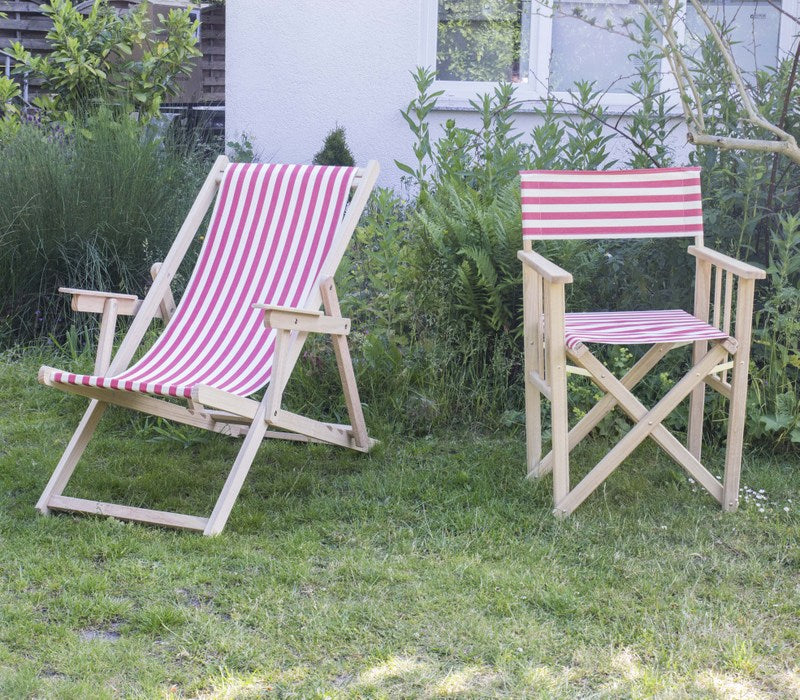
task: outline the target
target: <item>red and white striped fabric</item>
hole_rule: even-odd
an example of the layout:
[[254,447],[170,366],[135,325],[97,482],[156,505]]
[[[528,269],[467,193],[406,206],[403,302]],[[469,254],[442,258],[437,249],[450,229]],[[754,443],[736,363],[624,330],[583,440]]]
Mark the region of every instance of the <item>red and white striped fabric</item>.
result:
[[659,311],[638,311],[571,313],[565,314],[565,341],[568,348],[573,349],[582,342],[625,345],[686,342],[707,339],[727,339],[727,334],[682,310],[661,310]]
[[521,194],[523,239],[554,239],[633,238],[702,236],[703,229],[699,167],[614,171],[521,171]]
[[318,280],[319,274],[338,232],[356,168],[263,164],[230,164],[224,173],[209,228],[191,278],[175,313],[156,343],[134,366],[116,376],[100,377],[56,371],[52,377],[53,381],[170,396],[190,397],[193,385],[208,385],[243,397],[267,385],[271,374],[275,332],[263,326],[262,312],[251,307],[254,302],[302,308]]

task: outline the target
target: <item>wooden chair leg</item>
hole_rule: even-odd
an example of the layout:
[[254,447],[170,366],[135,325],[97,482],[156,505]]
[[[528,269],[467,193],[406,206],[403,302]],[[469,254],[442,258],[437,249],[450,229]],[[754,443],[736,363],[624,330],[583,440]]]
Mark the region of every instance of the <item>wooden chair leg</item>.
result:
[[[617,406],[617,400],[612,394],[606,394],[592,407],[568,433],[568,448],[570,452]],[[670,349],[674,348],[675,344],[656,344],[619,380],[624,389],[632,390],[664,356]],[[539,476],[549,472],[552,468],[553,455],[550,451],[541,461],[539,469]],[[579,358],[575,358],[577,363],[582,366]]]
[[[635,423],[640,422],[648,414],[648,409],[630,392],[631,386],[626,385],[626,380],[638,367],[639,363],[621,380],[616,379],[584,345],[578,352],[568,354],[578,365],[589,371],[592,379],[606,394],[604,400],[610,398],[614,401],[614,405],[618,407]],[[722,486],[715,478],[667,429],[663,424],[653,426],[650,436],[669,456],[712,495],[718,502],[722,503]],[[591,410],[576,427],[580,427],[582,422],[592,414]],[[647,353],[640,362],[647,360]],[[572,440],[572,431],[570,431],[570,440]],[[659,347],[655,346],[650,352]]]
[[539,325],[541,313],[542,280],[527,266],[523,264],[523,314],[525,394],[526,448],[527,476],[532,477],[542,476],[540,465],[542,449],[541,424],[541,391],[530,381],[531,371],[542,376],[543,372],[539,362],[541,338]]
[[543,475],[540,471],[542,446],[541,431],[541,394],[530,382],[526,380],[525,393],[526,448],[527,475],[533,477],[537,477]]
[[52,497],[61,495],[73,473],[76,466],[108,405],[109,404],[96,400],[92,400],[45,488],[38,501],[36,507],[42,514],[50,514],[49,503]]
[[[354,372],[352,361],[346,335],[332,335],[331,337],[352,430],[355,443],[359,448],[367,448],[369,444],[367,429]],[[321,283],[321,290],[324,308],[327,315],[335,317],[341,317],[341,311],[333,278],[328,278]]]
[[752,322],[755,279],[740,279],[738,288],[735,327],[738,346],[734,359],[731,382],[731,390],[724,476],[723,481],[723,510],[734,511],[738,508],[738,498],[742,456],[744,426],[746,417],[746,402],[749,373],[749,363],[752,329]]
[[722,505],[724,511],[735,511],[738,507],[738,500],[743,444],[743,437],[746,414],[746,397],[749,372],[746,362],[741,364],[737,356],[732,375],[730,405],[726,445],[725,468],[723,479],[723,498]]
[[704,378],[726,353],[730,351],[726,343],[721,343],[710,350],[703,359],[669,390],[665,396],[624,436],[562,501],[556,505],[555,515],[567,515],[573,512],[646,437],[651,434],[674,408],[689,395],[694,386],[703,381]]
[[267,400],[261,403],[251,426],[246,435],[235,461],[213,510],[206,524],[203,534],[207,536],[216,535],[222,531],[239,494],[254,459],[268,428],[265,418],[268,410]]
[[[703,434],[703,427],[705,396],[705,383],[701,383],[691,392],[689,400],[689,413],[687,435],[687,447],[692,455],[699,461],[701,457]],[[697,364],[707,351],[708,343],[704,341],[698,341],[693,344],[692,361],[693,365]]]
[[551,390],[551,435],[553,459],[553,486],[555,508],[570,492],[568,434],[568,407],[566,361],[566,350],[564,337],[565,293],[564,284],[545,284],[545,303],[547,307],[546,321],[547,377]]
[[[705,394],[705,383],[700,383],[691,393],[689,403],[689,413],[687,435],[687,447],[692,455],[699,461],[701,457],[703,434],[703,425]],[[694,316],[703,321],[708,322],[711,296],[711,283],[712,265],[706,261],[698,258],[696,264],[694,299]],[[708,349],[708,342],[700,340],[693,343],[692,358],[692,366],[696,365],[706,353]]]

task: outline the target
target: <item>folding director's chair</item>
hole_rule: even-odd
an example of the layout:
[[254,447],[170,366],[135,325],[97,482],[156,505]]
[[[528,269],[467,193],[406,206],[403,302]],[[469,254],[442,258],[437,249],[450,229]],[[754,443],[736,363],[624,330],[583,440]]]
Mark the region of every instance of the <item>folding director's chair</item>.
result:
[[[145,298],[104,292],[69,289],[73,310],[102,313],[98,352],[93,376],[44,367],[38,371],[41,384],[88,397],[91,402],[36,506],[43,514],[53,510],[84,512],[217,534],[223,529],[260,444],[265,437],[334,444],[366,452],[376,443],[368,437],[347,342],[351,321],[341,316],[333,278],[379,173],[376,161],[364,168],[230,163],[223,155],[217,159],[164,261],[151,270],[155,279]],[[66,496],[62,493],[104,411],[110,403],[216,432],[245,438],[210,518],[166,512]],[[351,425],[322,422],[282,409],[281,397],[309,332],[331,335]],[[176,308],[169,286],[208,209],[216,198],[210,225],[186,290]],[[129,365],[151,322],[159,317],[166,324],[160,336],[135,364]],[[135,316],[125,337],[111,361],[116,316]],[[247,397],[267,386],[261,401]]]
[[[735,510],[738,502],[755,280],[764,278],[765,271],[704,247],[699,167],[619,171],[526,171],[521,173],[523,250],[517,255],[523,264],[527,467],[529,476],[538,477],[552,471],[555,515],[570,515],[649,435],[727,510]],[[572,275],[532,250],[532,241],[542,239],[645,238],[650,237],[694,237],[687,251],[697,259],[693,315],[679,310],[565,313],[565,285],[573,281]],[[578,484],[570,488],[569,453],[613,408],[620,408],[635,425]],[[730,399],[724,477],[721,484],[700,462],[705,384]],[[693,368],[649,411],[631,391],[669,350],[688,343],[693,343]],[[570,430],[568,426],[567,373],[586,374],[606,395]],[[653,345],[622,379],[618,379],[590,352],[588,344]],[[690,396],[687,449],[663,426],[663,421],[686,396]],[[540,406],[542,394],[551,402],[552,450],[542,459]]]

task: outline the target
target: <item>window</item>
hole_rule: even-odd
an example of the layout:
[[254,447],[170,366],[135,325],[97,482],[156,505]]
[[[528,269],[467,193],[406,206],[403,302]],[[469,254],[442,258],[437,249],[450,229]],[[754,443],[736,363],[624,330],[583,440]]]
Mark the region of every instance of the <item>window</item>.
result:
[[524,82],[528,80],[530,71],[529,50],[530,0],[438,0],[438,10],[436,68],[441,81],[501,81]]
[[[534,101],[552,93],[563,99],[577,80],[595,81],[597,90],[607,90],[606,106],[624,108],[634,100],[627,90],[634,77],[630,56],[639,46],[631,40],[603,29],[607,22],[618,25],[627,18],[642,21],[642,12],[635,0],[562,0],[555,12],[539,0],[423,0],[423,33],[421,52],[424,65],[435,66],[438,75],[437,88],[445,90],[444,103],[463,107],[476,93],[487,92],[497,81],[506,80],[518,84],[517,95],[521,100]],[[735,58],[745,71],[772,66],[790,50],[795,39],[796,25],[768,0],[712,0],[705,5],[712,18],[732,25],[731,39]],[[680,29],[691,51],[706,32],[703,23],[690,5]],[[788,13],[797,15],[800,0],[783,0],[782,6]],[[577,11],[595,19],[596,27],[575,16]]]
[[[628,56],[637,50],[637,43],[623,36],[600,29],[609,22],[618,27],[627,18],[641,21],[643,13],[637,4],[624,1],[595,3],[563,2],[552,18],[552,50],[549,69],[549,88],[555,92],[566,92],[579,80],[595,81],[598,89],[610,89],[616,93],[625,93],[632,79]],[[573,14],[581,10],[586,17],[592,17],[598,26],[593,26]]]
[[[705,5],[707,12],[712,19],[730,28],[729,40],[731,44],[733,56],[737,63],[745,72],[754,73],[755,70],[775,66],[779,58],[779,42],[781,14],[778,8],[763,0],[759,2],[744,2],[738,3],[712,2]],[[707,28],[693,7],[688,6],[686,18],[686,39],[689,46],[696,46],[698,39],[707,35]]]

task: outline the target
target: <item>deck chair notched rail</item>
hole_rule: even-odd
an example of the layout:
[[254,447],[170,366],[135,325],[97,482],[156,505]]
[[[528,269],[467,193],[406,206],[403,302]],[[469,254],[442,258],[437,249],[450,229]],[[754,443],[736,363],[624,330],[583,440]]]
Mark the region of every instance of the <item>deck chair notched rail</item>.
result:
[[[231,163],[220,155],[203,184],[164,261],[152,267],[153,283],[143,300],[131,295],[63,288],[72,296],[72,310],[102,313],[94,374],[82,375],[48,367],[39,370],[41,384],[88,397],[91,402],[36,506],[44,514],[53,510],[83,512],[216,534],[222,531],[263,438],[324,442],[366,452],[376,443],[368,437],[347,341],[351,322],[342,316],[333,278],[377,179],[379,165],[372,160],[365,168]],[[243,439],[242,446],[209,518],[63,496],[64,490],[105,409],[112,404]],[[281,408],[282,393],[310,332],[331,337],[351,425],[321,422]],[[179,304],[174,304],[170,284],[213,203],[211,220],[194,269]],[[161,335],[134,365],[130,365],[152,321],[161,318],[165,324]],[[112,359],[114,328],[120,314],[135,317]],[[262,400],[248,397],[266,386]]]
[[[553,473],[554,514],[564,516],[574,511],[649,436],[715,498],[725,510],[736,510],[738,502],[750,352],[755,281],[765,277],[765,271],[704,246],[700,168],[677,168],[611,171],[521,171],[523,249],[518,254],[523,266],[523,303],[527,466],[529,478]],[[694,314],[678,310],[566,313],[565,286],[573,281],[572,275],[533,250],[532,243],[537,240],[662,238],[689,237],[695,241],[687,250],[695,259]],[[616,407],[632,421],[633,426],[576,486],[570,483],[570,452]],[[730,404],[723,482],[719,482],[700,461],[706,385],[728,398]],[[631,391],[670,349],[692,344],[692,368],[649,411]],[[568,427],[567,373],[586,374],[605,395],[572,429]],[[651,345],[624,377],[618,379],[589,349],[588,344]],[[663,425],[663,421],[688,395],[690,404],[686,447]],[[542,458],[541,396],[550,401],[552,433],[550,452]]]

